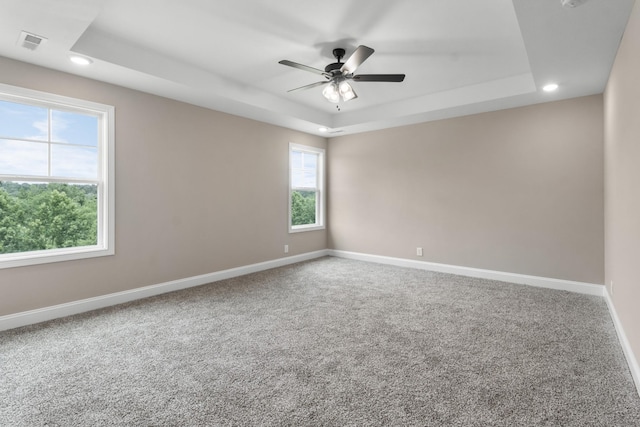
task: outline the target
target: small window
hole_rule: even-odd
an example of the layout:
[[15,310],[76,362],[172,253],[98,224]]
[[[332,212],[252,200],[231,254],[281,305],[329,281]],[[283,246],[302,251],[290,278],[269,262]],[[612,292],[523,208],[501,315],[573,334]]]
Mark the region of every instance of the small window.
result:
[[289,232],[297,232],[321,229],[325,228],[324,219],[325,214],[324,189],[324,149],[290,143],[289,151]]
[[113,107],[104,105],[0,84],[0,268],[12,267],[114,254],[114,185],[113,166],[114,148]]

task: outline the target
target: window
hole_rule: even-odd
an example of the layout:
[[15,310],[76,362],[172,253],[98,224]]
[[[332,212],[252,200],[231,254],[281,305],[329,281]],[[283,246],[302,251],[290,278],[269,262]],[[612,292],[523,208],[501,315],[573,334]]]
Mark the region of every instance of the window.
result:
[[295,232],[322,229],[324,228],[324,193],[323,189],[324,183],[324,149],[299,145],[291,143],[289,149],[289,232]]
[[114,107],[0,84],[0,268],[4,268],[114,254]]

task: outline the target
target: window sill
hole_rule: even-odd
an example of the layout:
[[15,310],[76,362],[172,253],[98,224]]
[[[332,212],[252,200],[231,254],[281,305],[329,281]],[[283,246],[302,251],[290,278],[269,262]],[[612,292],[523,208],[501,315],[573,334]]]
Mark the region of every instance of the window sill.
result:
[[326,227],[323,225],[309,225],[307,226],[296,226],[295,228],[291,227],[289,229],[289,233],[295,233],[311,231],[324,230]]
[[50,263],[75,260],[114,255],[114,249],[107,249],[100,247],[92,246],[90,247],[78,247],[66,249],[58,249],[43,251],[24,252],[15,254],[6,254],[0,255],[0,269],[26,266]]

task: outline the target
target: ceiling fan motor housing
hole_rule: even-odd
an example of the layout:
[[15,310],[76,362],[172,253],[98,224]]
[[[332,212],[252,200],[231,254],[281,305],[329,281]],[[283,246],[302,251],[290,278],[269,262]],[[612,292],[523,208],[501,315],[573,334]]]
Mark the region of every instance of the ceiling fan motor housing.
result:
[[340,62],[341,58],[343,58],[345,54],[345,49],[341,48],[335,48],[332,52],[334,56],[337,60],[337,62],[335,63],[330,64],[325,67],[325,72],[334,74],[332,73],[337,70],[338,70],[342,67],[343,63]]
[[343,64],[344,63],[336,62],[338,63],[333,63],[326,66],[325,68],[325,72],[330,73],[337,70],[338,71],[340,70]]

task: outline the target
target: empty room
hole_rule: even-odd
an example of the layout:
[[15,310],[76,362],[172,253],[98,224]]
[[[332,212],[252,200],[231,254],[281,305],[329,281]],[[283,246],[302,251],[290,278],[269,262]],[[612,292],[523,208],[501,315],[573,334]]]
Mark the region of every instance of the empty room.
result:
[[633,0],[426,0],[313,2],[307,1],[0,0],[0,426],[640,426],[640,257],[640,6]]

